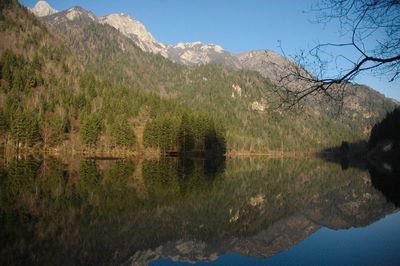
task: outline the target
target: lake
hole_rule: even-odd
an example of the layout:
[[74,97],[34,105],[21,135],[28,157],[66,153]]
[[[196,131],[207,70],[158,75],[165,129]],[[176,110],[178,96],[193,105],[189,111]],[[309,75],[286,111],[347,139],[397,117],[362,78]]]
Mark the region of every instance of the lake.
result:
[[107,160],[68,158],[58,159],[50,158],[0,159],[0,265],[213,265],[400,265],[400,219],[398,193],[385,175],[377,175],[376,171],[357,166],[353,167],[318,158],[285,158],[271,159],[259,157],[242,159],[186,159],[171,158],[160,160]]

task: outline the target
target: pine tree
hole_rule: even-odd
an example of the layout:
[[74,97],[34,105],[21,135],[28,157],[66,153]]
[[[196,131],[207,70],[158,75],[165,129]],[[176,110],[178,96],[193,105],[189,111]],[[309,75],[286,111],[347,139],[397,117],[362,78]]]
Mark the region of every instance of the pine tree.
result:
[[6,131],[8,126],[7,125],[7,119],[5,114],[3,110],[0,109],[0,132],[4,132]]
[[24,87],[25,87],[23,73],[22,75],[22,71],[16,71],[14,74],[14,76],[12,82],[12,89],[16,91],[23,91]]
[[67,123],[65,119],[60,116],[56,114],[52,114],[52,115],[42,122],[41,129],[41,134],[43,141],[46,145],[56,145],[60,143],[64,140],[66,131],[67,131]]
[[126,122],[125,124],[126,118],[121,121],[117,121],[112,124],[111,127],[111,135],[118,146],[130,148],[135,144],[136,138],[134,131],[129,126]]
[[10,135],[17,145],[22,144],[31,145],[39,141],[40,137],[37,117],[33,114],[28,112],[24,112],[18,111],[14,116],[10,126]]
[[3,86],[4,87],[6,91],[10,90],[13,83],[13,67],[15,66],[16,62],[16,58],[14,54],[11,50],[7,49],[8,50],[5,50],[1,58],[1,65],[2,69],[1,70],[1,76],[5,83]]
[[96,145],[101,133],[103,128],[103,124],[101,120],[98,116],[94,115],[88,115],[83,119],[82,126],[80,130],[80,136],[83,143],[90,146],[94,146]]
[[185,112],[182,116],[181,122],[178,134],[178,139],[180,150],[180,151],[184,153],[190,151],[194,148],[194,142],[193,131],[191,127],[191,123],[189,115]]
[[41,71],[42,70],[42,66],[41,59],[40,59],[38,54],[36,52],[32,59],[31,65],[33,69],[33,70],[37,71]]

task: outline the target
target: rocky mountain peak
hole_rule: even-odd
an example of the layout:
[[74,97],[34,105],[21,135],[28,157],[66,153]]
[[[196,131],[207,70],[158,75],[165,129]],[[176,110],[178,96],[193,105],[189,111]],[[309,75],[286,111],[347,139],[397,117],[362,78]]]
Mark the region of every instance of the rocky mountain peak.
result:
[[288,73],[288,71],[294,63],[287,58],[273,51],[267,50],[257,50],[253,51],[249,51],[241,53],[236,55],[237,59],[239,60],[241,65],[244,69],[253,70],[259,72],[263,76],[270,79],[274,82],[278,82],[280,79],[282,77]]
[[80,7],[76,6],[66,10],[65,14],[66,18],[72,21],[73,20],[89,18],[91,20],[96,21],[97,19],[97,17],[92,13]]
[[36,16],[41,17],[51,15],[58,12],[57,10],[53,8],[45,1],[41,1],[43,0],[39,1],[38,1],[34,7],[35,8],[30,9]]
[[193,42],[183,43],[181,42],[173,46],[173,48],[180,49],[195,49],[200,51],[204,51],[211,50],[215,52],[220,53],[224,52],[224,50],[221,46],[214,44],[204,44],[200,42],[196,41],[198,42]]
[[224,50],[221,46],[214,44],[206,44],[196,41],[198,42],[188,42],[186,43],[180,42],[174,45],[168,47],[168,58],[176,62],[187,65],[201,65],[209,63],[213,63],[224,64],[230,67],[235,68],[240,68],[239,61],[230,53]]
[[150,32],[148,32],[145,26],[141,23],[135,19],[125,14],[121,13],[119,14],[111,14],[107,16],[99,18],[101,23],[110,25],[115,28],[123,34],[131,39],[136,42],[137,45],[143,50],[149,52],[158,53],[162,52],[166,45],[157,42]]
[[[146,28],[142,23],[126,14],[122,13],[117,14],[115,13],[102,17],[97,17],[92,13],[80,7],[74,7],[51,16],[55,12],[42,12],[43,16],[50,16],[44,20],[53,25],[72,21],[75,23],[90,23],[93,21],[111,26],[130,39],[142,50],[146,52],[157,53],[175,62],[187,65],[201,65],[209,63],[214,63],[223,64],[235,68],[240,68],[240,64],[234,55],[226,51],[220,46],[216,44],[206,44],[199,42],[189,42],[185,43],[181,42],[175,45],[168,45],[158,42]],[[46,3],[41,5],[48,5],[45,1],[39,1]],[[35,12],[38,17],[40,13]]]
[[133,34],[139,36],[142,40],[155,42],[156,41],[152,35],[147,30],[144,25],[135,19],[123,13],[118,14],[114,13],[100,18],[101,19],[99,20],[110,25],[114,27],[120,31],[122,33],[128,36]]
[[70,22],[74,24],[80,25],[94,22],[98,23],[98,18],[91,12],[86,10],[81,7],[76,6],[71,8],[64,11],[58,12],[54,14],[47,16],[46,15],[43,19],[51,25],[64,24]]

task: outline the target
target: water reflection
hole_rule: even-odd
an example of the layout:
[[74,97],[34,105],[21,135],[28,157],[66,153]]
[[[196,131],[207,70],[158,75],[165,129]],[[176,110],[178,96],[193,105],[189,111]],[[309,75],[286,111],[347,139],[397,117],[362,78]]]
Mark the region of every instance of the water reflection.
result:
[[400,170],[398,162],[397,164],[382,163],[382,166],[379,166],[372,164],[369,165],[369,172],[371,177],[372,185],[377,189],[383,193],[389,201],[394,203],[398,208],[400,205]]
[[269,257],[287,249],[300,242],[322,227],[337,229],[365,226],[398,209],[372,186],[368,173],[362,169],[350,168],[343,172],[340,165],[324,162],[318,159],[281,159],[211,160],[170,158],[159,161],[137,160],[100,161],[86,160],[59,161],[54,159],[39,160],[18,160],[5,163],[0,171],[0,238],[0,264],[71,265],[97,265],[122,264],[145,265],[150,262],[162,258],[191,262],[198,261],[212,261],[229,252],[254,257]]

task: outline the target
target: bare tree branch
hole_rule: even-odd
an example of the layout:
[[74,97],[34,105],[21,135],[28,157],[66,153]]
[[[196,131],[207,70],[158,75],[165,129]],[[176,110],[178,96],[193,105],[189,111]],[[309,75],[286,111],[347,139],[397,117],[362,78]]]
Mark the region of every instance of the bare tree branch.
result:
[[[348,32],[349,42],[339,43],[325,43],[316,45],[306,53],[304,51],[293,57],[293,63],[287,66],[279,80],[280,89],[284,91],[279,96],[290,106],[297,104],[312,95],[321,95],[342,103],[346,84],[353,81],[355,77],[366,71],[374,71],[370,72],[383,78],[387,77],[388,82],[393,82],[399,79],[400,74],[400,0],[320,0],[318,8],[313,7],[311,12],[317,12],[317,23],[328,23],[332,21],[339,21],[342,32]],[[333,61],[336,65],[337,73],[333,75],[328,67]],[[352,58],[340,51],[343,47]],[[340,54],[335,53],[338,49]]]

